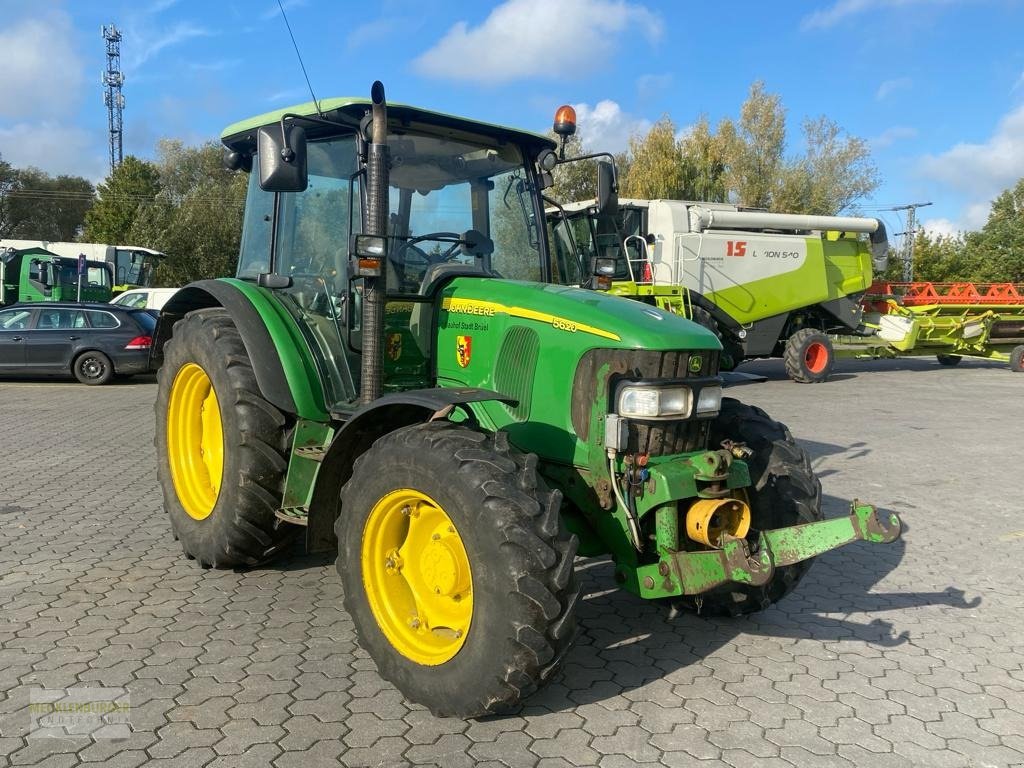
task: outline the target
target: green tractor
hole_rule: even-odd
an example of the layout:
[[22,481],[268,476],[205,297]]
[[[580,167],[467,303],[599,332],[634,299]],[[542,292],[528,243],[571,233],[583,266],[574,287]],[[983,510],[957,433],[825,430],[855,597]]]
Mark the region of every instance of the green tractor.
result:
[[[611,553],[616,582],[644,599],[670,599],[697,612],[737,615],[765,608],[792,590],[815,556],[855,540],[889,542],[900,534],[898,518],[855,503],[848,517],[823,520],[820,487],[807,456],[784,427],[759,410],[722,397],[717,337],[690,321],[630,300],[556,282],[570,268],[549,256],[542,192],[558,159],[555,143],[542,136],[402,105],[385,105],[383,87],[375,82],[370,99],[338,98],[273,112],[230,126],[223,133],[228,166],[251,172],[237,278],[198,281],[180,290],[162,311],[153,348],[161,366],[156,414],[159,476],[172,528],[187,555],[206,567],[252,566],[272,559],[302,531],[309,551],[335,551],[345,599],[361,645],[403,694],[439,715],[471,717],[512,709],[556,672],[574,639],[579,590],[573,558]],[[601,204],[611,211],[616,202],[612,164],[598,166]]]

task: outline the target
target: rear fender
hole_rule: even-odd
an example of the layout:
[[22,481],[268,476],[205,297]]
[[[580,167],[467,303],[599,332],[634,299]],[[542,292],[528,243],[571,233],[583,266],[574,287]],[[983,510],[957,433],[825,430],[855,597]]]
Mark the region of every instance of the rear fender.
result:
[[310,552],[333,551],[336,547],[334,524],[340,512],[340,490],[351,476],[354,462],[379,438],[400,428],[444,417],[455,406],[487,401],[496,401],[515,406],[518,402],[492,390],[465,387],[415,390],[388,394],[357,410],[339,429],[321,463],[309,508],[307,526],[307,547]]
[[263,397],[283,412],[316,421],[325,421],[329,419],[315,366],[298,327],[269,291],[234,279],[199,280],[179,290],[163,307],[158,321],[151,353],[151,363],[154,369],[162,362],[164,345],[173,335],[174,324],[190,311],[213,307],[222,307],[228,311],[242,338]]

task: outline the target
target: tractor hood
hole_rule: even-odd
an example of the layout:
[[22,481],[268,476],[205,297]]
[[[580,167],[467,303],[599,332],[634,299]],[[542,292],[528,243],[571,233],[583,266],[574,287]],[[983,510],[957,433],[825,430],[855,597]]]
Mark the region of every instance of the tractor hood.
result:
[[480,325],[492,318],[524,321],[539,332],[560,336],[557,346],[566,346],[566,336],[575,340],[572,345],[580,351],[595,347],[629,349],[664,350],[720,350],[721,346],[716,336],[704,327],[678,316],[639,302],[603,293],[572,287],[530,282],[485,278],[456,278],[443,291],[440,306],[439,328],[448,325]]

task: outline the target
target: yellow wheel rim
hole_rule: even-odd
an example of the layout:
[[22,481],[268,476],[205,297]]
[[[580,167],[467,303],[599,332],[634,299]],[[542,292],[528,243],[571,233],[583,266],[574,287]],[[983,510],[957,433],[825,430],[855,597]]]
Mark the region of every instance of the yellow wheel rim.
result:
[[372,613],[384,635],[397,651],[416,663],[433,666],[447,662],[460,651],[468,634],[473,612],[471,568],[465,547],[452,521],[439,504],[421,492],[410,489],[399,489],[384,496],[373,507],[364,526],[361,550],[362,579]]
[[197,520],[203,520],[211,514],[216,503],[222,483],[224,454],[223,426],[217,397],[207,373],[196,363],[188,363],[180,368],[171,385],[167,416],[167,447],[172,481],[179,500],[188,515]]

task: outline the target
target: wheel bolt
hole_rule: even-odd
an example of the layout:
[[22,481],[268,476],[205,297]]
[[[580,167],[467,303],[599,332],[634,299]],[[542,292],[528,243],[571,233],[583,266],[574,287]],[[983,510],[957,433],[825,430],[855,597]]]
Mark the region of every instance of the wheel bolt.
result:
[[412,629],[419,629],[421,623],[418,618],[414,618],[410,620],[409,624]]
[[440,540],[441,537],[440,534],[436,533],[435,532],[432,536],[432,540]]

